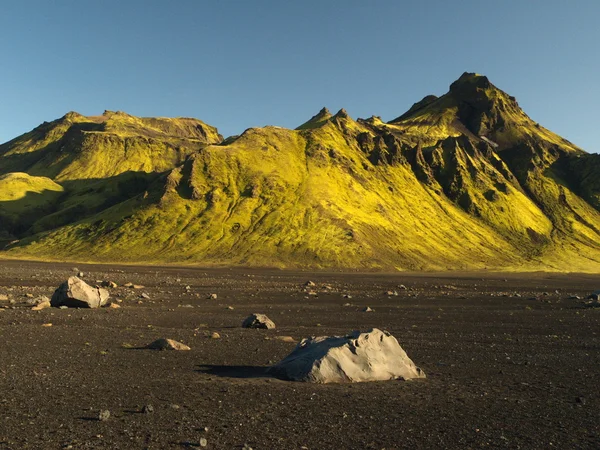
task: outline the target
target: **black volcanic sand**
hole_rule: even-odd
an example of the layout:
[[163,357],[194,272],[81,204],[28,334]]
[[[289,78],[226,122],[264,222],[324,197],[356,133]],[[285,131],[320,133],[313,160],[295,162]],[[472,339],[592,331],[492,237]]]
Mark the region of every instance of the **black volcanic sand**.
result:
[[[0,261],[0,294],[8,294],[16,303],[0,301],[0,412],[0,449],[79,448],[135,449],[196,448],[206,439],[207,448],[310,449],[476,448],[481,447],[531,448],[600,448],[600,309],[582,308],[581,301],[567,299],[572,295],[585,296],[600,287],[599,276],[539,274],[343,274],[241,269],[208,269],[77,265],[89,283],[104,280],[145,285],[145,289],[112,288],[112,296],[123,300],[121,309],[31,311],[24,303],[26,294],[50,296],[59,283],[73,273],[73,264]],[[428,376],[427,380],[325,385],[281,381],[265,376],[265,368],[288,354],[296,345],[273,338],[339,334],[372,327],[387,328]],[[278,326],[274,331],[240,329],[241,321],[252,312],[265,312]],[[187,343],[193,350],[184,352],[138,349],[161,336]],[[308,296],[302,284],[314,280],[319,296]],[[99,410],[110,410],[109,420],[97,421]],[[142,413],[143,406],[152,405],[154,412]],[[398,290],[398,296],[385,295],[388,290]],[[216,330],[222,339],[207,337]],[[360,312],[367,305],[375,312]],[[151,299],[139,299],[146,292]]]

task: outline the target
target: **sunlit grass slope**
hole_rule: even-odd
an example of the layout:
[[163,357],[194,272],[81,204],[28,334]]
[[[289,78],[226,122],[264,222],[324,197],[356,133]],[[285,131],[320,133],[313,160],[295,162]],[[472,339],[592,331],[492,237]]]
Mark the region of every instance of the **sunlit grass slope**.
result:
[[[494,86],[484,76],[464,74],[443,97],[427,96],[399,118],[385,124],[379,117],[354,121],[343,109],[334,115],[324,109],[294,131],[277,127],[254,128],[223,142],[214,128],[192,119],[140,119],[119,112],[93,118],[74,117],[56,122],[54,128],[62,130],[64,120],[88,125],[66,161],[46,156],[31,163],[29,174],[46,174],[65,189],[56,211],[33,223],[6,252],[14,256],[136,262],[167,262],[290,267],[431,270],[501,269],[513,270],[571,270],[596,271],[600,269],[599,185],[594,181],[600,163],[569,142],[538,125],[523,113],[514,99]],[[67,131],[58,139],[53,133],[16,138],[0,158],[14,166],[32,162],[23,156],[40,151],[36,139],[66,141]]]
[[43,124],[30,132],[0,146],[0,173],[23,172],[38,176],[44,176],[57,180],[75,180],[112,177],[128,171],[136,171],[149,173],[169,170],[181,163],[190,154],[207,145],[221,142],[222,138],[215,128],[195,119],[139,118],[120,112],[105,111],[103,115],[88,117],[72,112],[55,121]]

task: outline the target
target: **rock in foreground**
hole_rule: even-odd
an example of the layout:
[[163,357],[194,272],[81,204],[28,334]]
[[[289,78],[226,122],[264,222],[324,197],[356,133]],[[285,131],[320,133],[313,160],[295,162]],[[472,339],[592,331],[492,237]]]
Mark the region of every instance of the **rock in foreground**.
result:
[[270,369],[270,373],[280,378],[295,381],[304,381],[318,383],[332,383],[378,381],[397,379],[425,378],[424,372],[416,366],[403,350],[396,339],[388,333],[375,328],[367,332],[355,331],[349,335],[342,337],[335,336],[330,338],[326,336],[303,339],[291,354]]
[[154,350],[176,350],[180,351],[191,350],[189,346],[179,342],[171,339],[161,338],[149,344],[146,348]]
[[109,296],[109,292],[101,288],[95,288],[90,286],[78,277],[73,276],[60,285],[53,295],[51,301],[51,306],[56,307],[64,306],[78,308],[97,308],[103,306],[107,303]]
[[268,329],[272,329],[276,328],[275,323],[271,320],[264,314],[254,313],[245,319],[241,326],[244,328],[251,328]]

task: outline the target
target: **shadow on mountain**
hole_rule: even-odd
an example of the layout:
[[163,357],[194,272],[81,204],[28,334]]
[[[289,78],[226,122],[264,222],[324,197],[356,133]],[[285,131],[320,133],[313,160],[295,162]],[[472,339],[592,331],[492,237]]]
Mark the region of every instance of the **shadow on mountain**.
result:
[[[163,176],[163,173],[152,172],[152,173],[128,171],[113,177],[98,179],[72,180],[61,182],[64,192],[44,191],[42,193],[30,192],[18,200],[0,201],[0,248],[5,247],[9,242],[87,219],[114,206],[140,196],[140,201],[151,201],[156,200],[159,193],[160,184],[153,189],[152,184]],[[153,191],[155,195],[151,195],[148,191]]]

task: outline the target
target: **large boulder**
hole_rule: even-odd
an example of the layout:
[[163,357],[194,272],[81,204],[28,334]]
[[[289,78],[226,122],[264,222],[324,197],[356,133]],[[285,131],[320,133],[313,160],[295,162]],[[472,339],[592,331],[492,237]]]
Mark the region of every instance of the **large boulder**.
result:
[[58,287],[54,293],[51,300],[51,306],[55,307],[64,306],[76,308],[97,308],[103,306],[107,303],[110,294],[107,290],[90,286],[78,277],[72,276]]
[[326,336],[303,339],[297,346],[294,351],[277,364],[269,369],[270,373],[277,377],[289,380],[322,383],[362,382],[401,379],[425,378],[424,372],[414,364],[401,347],[396,339],[387,332],[375,328],[367,332],[356,331],[346,336],[341,337],[337,336],[331,337]]
[[272,329],[276,328],[275,323],[271,320],[264,314],[255,313],[247,317],[242,324],[242,328],[251,328],[268,329]]

